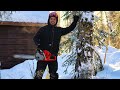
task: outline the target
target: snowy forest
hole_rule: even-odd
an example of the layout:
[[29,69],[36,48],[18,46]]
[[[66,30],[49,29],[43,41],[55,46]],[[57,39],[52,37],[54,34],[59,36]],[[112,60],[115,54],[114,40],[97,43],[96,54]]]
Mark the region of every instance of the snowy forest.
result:
[[[58,59],[58,69],[59,79],[120,79],[120,64],[119,66],[120,60],[120,29],[120,11],[63,11],[64,15],[60,18],[62,18],[70,23],[67,24],[70,24],[74,15],[78,15],[80,17],[76,27],[75,30],[70,33],[71,34],[66,35],[67,37],[64,42],[60,42],[60,49]],[[37,62],[34,58],[34,60],[26,60],[26,61],[22,63],[17,65],[10,69],[6,69],[0,70],[0,79],[34,79],[36,67],[37,66]],[[1,21],[3,17],[4,18],[8,19],[11,15],[12,14],[16,12],[12,11],[0,11],[0,19]],[[43,76],[43,79],[49,79],[48,67],[47,67]]]

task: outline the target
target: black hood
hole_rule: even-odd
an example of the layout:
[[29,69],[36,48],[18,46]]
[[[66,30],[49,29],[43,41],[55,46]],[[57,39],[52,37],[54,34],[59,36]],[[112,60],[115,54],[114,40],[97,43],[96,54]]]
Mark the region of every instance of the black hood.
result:
[[[48,21],[48,25],[52,26],[54,25],[49,24],[51,23],[49,22],[51,17],[49,15]],[[54,26],[56,26],[58,22],[58,18],[56,17],[55,16],[56,20],[56,24]],[[54,17],[53,15],[52,17]]]

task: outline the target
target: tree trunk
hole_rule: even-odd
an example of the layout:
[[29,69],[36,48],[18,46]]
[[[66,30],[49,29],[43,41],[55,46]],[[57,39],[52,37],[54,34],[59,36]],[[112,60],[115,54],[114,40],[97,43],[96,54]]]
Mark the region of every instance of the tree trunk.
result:
[[76,44],[77,57],[75,67],[75,77],[73,78],[78,79],[88,79],[92,78],[92,76],[97,74],[97,72],[102,70],[103,68],[101,60],[99,56],[95,50],[93,46],[93,36],[92,38],[93,32],[93,20],[94,16],[92,11],[81,11],[80,14],[80,19],[78,27],[78,32],[77,39],[78,37]]

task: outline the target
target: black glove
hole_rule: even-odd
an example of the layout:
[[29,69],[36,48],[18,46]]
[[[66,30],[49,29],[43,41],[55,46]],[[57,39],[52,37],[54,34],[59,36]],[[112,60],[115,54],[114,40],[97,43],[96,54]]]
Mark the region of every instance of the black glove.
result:
[[73,16],[74,20],[74,21],[78,21],[79,20],[79,16],[75,15]]

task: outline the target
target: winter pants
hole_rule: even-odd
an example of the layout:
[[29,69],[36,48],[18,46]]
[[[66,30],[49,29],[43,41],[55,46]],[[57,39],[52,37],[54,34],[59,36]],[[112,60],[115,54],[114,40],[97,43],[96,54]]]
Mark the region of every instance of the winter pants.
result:
[[48,65],[50,77],[50,79],[58,79],[58,73],[57,72],[58,68],[58,64],[57,60],[55,61],[50,62],[42,61],[38,61],[37,64],[36,74],[35,79],[42,79],[42,77],[46,68],[47,64]]

